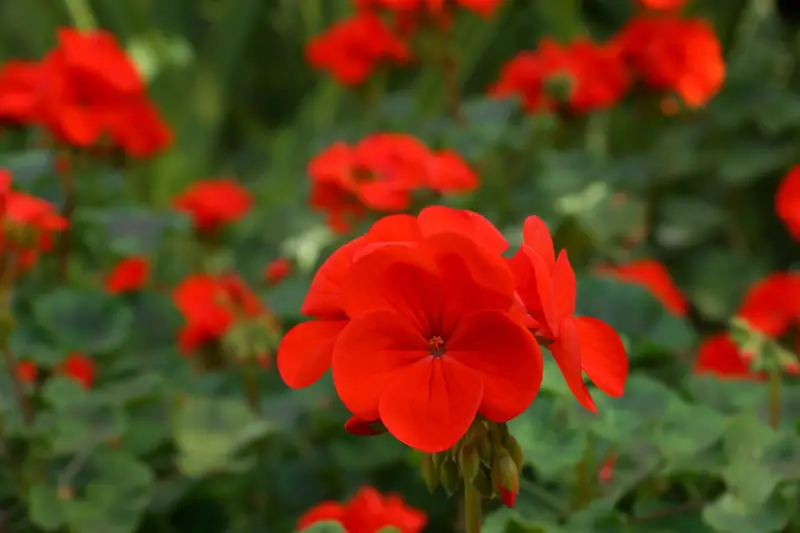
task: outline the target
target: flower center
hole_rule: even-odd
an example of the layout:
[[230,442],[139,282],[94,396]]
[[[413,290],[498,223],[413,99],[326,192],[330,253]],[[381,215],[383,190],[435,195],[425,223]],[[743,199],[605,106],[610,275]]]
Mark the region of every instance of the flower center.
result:
[[432,336],[428,342],[429,346],[430,354],[434,356],[440,356],[444,355],[446,349],[445,345],[445,341],[439,336]]

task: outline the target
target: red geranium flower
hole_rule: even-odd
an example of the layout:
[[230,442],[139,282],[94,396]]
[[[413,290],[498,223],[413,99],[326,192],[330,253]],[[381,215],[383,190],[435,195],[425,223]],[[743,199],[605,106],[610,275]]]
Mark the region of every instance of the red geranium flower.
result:
[[247,317],[256,317],[265,311],[257,296],[238,278],[232,275],[218,277],[202,274],[188,276],[173,290],[173,301],[187,322],[179,332],[179,347],[185,353],[190,353],[205,343],[221,339],[240,316]]
[[150,267],[149,260],[145,257],[132,257],[120,261],[114,268],[106,279],[106,290],[112,294],[117,294],[139,290],[146,285],[149,275]]
[[677,93],[688,106],[695,107],[703,105],[718,92],[722,85],[726,71],[721,45],[712,27],[703,19],[686,19],[670,16],[643,16],[632,19],[621,31],[617,39],[624,57],[643,82],[654,89]]
[[38,372],[37,366],[33,362],[29,361],[20,361],[17,366],[17,375],[19,379],[23,382],[32,384],[36,382],[37,378]]
[[737,316],[747,321],[752,328],[770,337],[777,338],[785,334],[791,326],[797,325],[800,320],[800,273],[792,272],[781,272],[771,274],[751,287],[738,311]]
[[313,384],[330,368],[333,348],[338,335],[347,323],[348,317],[341,301],[341,287],[356,258],[377,247],[392,243],[413,246],[424,237],[443,232],[456,233],[472,238],[489,252],[499,255],[508,247],[507,241],[491,223],[479,214],[440,206],[432,206],[422,210],[418,217],[407,215],[393,215],[385,217],[375,223],[365,235],[346,244],[331,255],[321,266],[312,280],[301,310],[303,315],[316,319],[296,325],[285,334],[278,349],[277,364],[280,375],[286,384],[293,388],[302,388]]
[[285,278],[291,273],[292,265],[288,259],[284,258],[279,258],[269,263],[264,270],[264,276],[269,284],[277,284]]
[[388,527],[398,528],[399,533],[420,533],[427,524],[427,517],[423,512],[407,506],[401,496],[390,494],[386,496],[381,495],[376,489],[367,486],[360,489],[350,501],[344,504],[330,501],[322,502],[305,513],[299,520],[297,526],[298,530],[302,530],[316,523],[326,521],[338,521],[347,533],[377,533],[382,529]]
[[650,291],[668,310],[678,316],[685,316],[688,311],[688,302],[671,277],[664,265],[655,260],[643,259],[612,267],[600,267],[600,272],[614,277],[622,281],[638,284]]
[[790,233],[796,240],[800,241],[800,164],[790,170],[783,179],[777,190],[775,200],[775,209],[777,214],[786,225]]
[[556,109],[561,105],[574,112],[585,113],[613,106],[622,98],[629,86],[629,76],[617,46],[601,45],[585,40],[577,40],[567,46],[562,46],[551,39],[543,39],[536,51],[519,53],[503,67],[499,80],[488,92],[495,97],[521,96],[525,110],[531,112]]
[[73,353],[68,355],[61,368],[61,372],[66,376],[76,381],[86,389],[90,389],[94,383],[95,377],[95,366],[92,359],[80,353]]
[[361,12],[334,25],[323,34],[313,38],[306,46],[306,57],[314,69],[326,70],[343,85],[353,86],[362,84],[380,63],[403,63],[411,59],[411,53],[407,45],[384,24],[379,16],[366,12]]
[[39,118],[39,92],[38,88],[43,82],[44,69],[40,63],[28,61],[8,61],[0,71],[0,122],[8,122],[16,124],[36,123]]
[[728,333],[717,333],[704,340],[699,349],[698,357],[695,362],[693,371],[697,374],[709,374],[724,379],[763,379],[763,376],[751,370],[748,359],[743,356],[738,347],[731,339]]
[[574,317],[576,301],[576,279],[565,250],[561,250],[556,260],[552,239],[544,222],[536,216],[526,218],[523,229],[523,243],[517,253],[509,262],[515,275],[518,297],[528,314],[528,325],[535,334],[547,343],[569,386],[578,401],[589,410],[596,412],[596,407],[583,380],[583,371],[604,392],[611,396],[622,396],[628,371],[628,362],[624,347],[617,333],[603,321],[589,317]]
[[450,151],[433,153],[415,137],[406,134],[378,133],[366,137],[352,147],[342,142],[335,143],[309,161],[308,170],[312,180],[311,207],[327,213],[329,226],[335,231],[343,232],[349,230],[348,217],[357,218],[368,210],[379,212],[392,212],[407,209],[411,202],[411,193],[416,189],[429,188],[441,193],[465,192],[477,187],[477,178],[460,156]]
[[212,233],[219,230],[223,225],[238,221],[244,217],[251,209],[253,201],[249,191],[232,179],[211,179],[195,182],[172,202],[176,210],[188,213],[192,218],[197,231],[204,233]]

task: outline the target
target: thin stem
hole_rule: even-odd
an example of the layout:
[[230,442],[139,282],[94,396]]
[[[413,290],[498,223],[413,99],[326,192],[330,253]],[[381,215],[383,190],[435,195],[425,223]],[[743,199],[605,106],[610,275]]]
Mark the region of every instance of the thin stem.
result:
[[7,254],[2,266],[2,273],[0,273],[0,349],[6,370],[11,380],[14,394],[24,422],[29,426],[33,423],[34,415],[26,394],[13,356],[8,347],[8,341],[14,322],[11,307],[11,289],[19,270],[20,262],[15,254]]
[[480,533],[482,520],[482,496],[472,484],[468,481],[464,483],[465,488],[464,493],[464,506],[465,528],[465,533]]
[[60,274],[62,281],[66,281],[68,276],[69,268],[69,263],[72,247],[72,230],[73,217],[76,207],[76,196],[74,176],[70,167],[64,171],[59,173],[64,198],[64,202],[61,212],[62,217],[67,221],[67,226],[60,236],[59,262],[60,270]]
[[87,0],[64,0],[65,5],[74,26],[81,30],[87,31],[95,29],[97,25],[93,12]]
[[781,375],[780,370],[776,368],[770,371],[768,384],[769,394],[769,414],[771,426],[776,429],[780,426],[781,418]]
[[454,53],[450,35],[449,33],[442,33],[440,41],[441,64],[446,100],[446,105],[448,113],[459,123],[465,123],[466,121],[461,108],[461,88],[458,59]]

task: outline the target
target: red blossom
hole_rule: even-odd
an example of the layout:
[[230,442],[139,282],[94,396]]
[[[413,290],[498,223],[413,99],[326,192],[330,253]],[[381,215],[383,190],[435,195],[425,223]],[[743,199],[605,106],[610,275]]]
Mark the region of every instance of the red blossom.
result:
[[611,107],[623,97],[629,86],[629,75],[616,45],[600,45],[584,39],[579,39],[566,46],[562,46],[551,39],[543,39],[536,51],[519,53],[503,67],[499,81],[489,89],[489,93],[497,98],[515,95],[521,97],[525,109],[529,112],[557,109],[562,106],[578,114]]
[[688,301],[677,286],[664,265],[655,260],[643,259],[611,267],[601,267],[600,272],[614,277],[622,281],[637,284],[644,287],[660,301],[669,311],[678,316],[686,316],[688,309]]
[[737,345],[733,342],[728,333],[717,333],[704,340],[700,346],[693,370],[697,374],[710,374],[722,379],[763,379],[762,375],[752,371],[748,360],[740,351]]
[[302,530],[316,523],[324,521],[338,521],[347,533],[377,533],[384,528],[390,527],[395,528],[401,533],[420,533],[427,524],[427,516],[422,512],[406,505],[401,496],[393,494],[384,496],[372,487],[367,486],[361,488],[348,502],[342,503],[327,501],[318,504],[304,514],[298,521],[297,529]]
[[368,136],[352,146],[338,141],[313,158],[308,165],[308,171],[312,181],[311,207],[327,213],[329,226],[335,231],[344,232],[349,229],[351,220],[360,217],[368,210],[379,212],[392,212],[407,209],[410,205],[413,191],[426,188],[445,194],[464,192],[474,189],[478,184],[477,177],[462,158],[454,152],[447,150],[434,153],[412,135],[393,133],[379,133]]
[[191,216],[195,227],[200,233],[212,233],[218,231],[222,226],[241,220],[252,208],[253,199],[249,191],[232,179],[224,178],[203,180],[194,183],[180,195],[173,199],[173,205],[176,210],[187,213]]
[[20,361],[17,366],[17,375],[18,379],[25,383],[32,384],[36,382],[38,374],[37,366],[33,362],[29,361]]
[[623,28],[617,38],[624,57],[639,78],[653,89],[675,93],[691,108],[703,105],[720,90],[725,77],[726,68],[719,40],[711,26],[703,19],[686,19],[673,16],[641,16],[633,19]]
[[624,347],[617,333],[606,323],[592,317],[574,317],[576,301],[576,279],[565,250],[561,250],[556,259],[551,235],[544,222],[536,216],[526,218],[523,229],[523,243],[517,253],[509,262],[514,273],[518,298],[527,313],[526,322],[535,334],[546,342],[576,399],[586,408],[595,412],[596,406],[583,380],[583,372],[606,394],[617,397],[622,395],[628,371],[628,361]]
[[45,127],[58,142],[80,148],[101,147],[109,144],[134,157],[148,157],[166,148],[171,143],[171,132],[147,97],[145,84],[133,64],[112,34],[103,30],[84,32],[65,27],[58,32],[58,44],[40,63],[22,62],[10,62],[0,73],[0,120]]
[[150,267],[149,260],[145,257],[132,257],[120,261],[109,274],[106,280],[106,290],[112,294],[117,294],[139,290],[145,286],[149,277]]
[[179,330],[178,339],[181,351],[188,354],[194,351],[206,343],[221,339],[229,330],[239,317],[257,317],[265,311],[257,296],[235,275],[215,276],[196,274],[186,278],[173,290],[173,301],[187,323]]
[[790,233],[796,240],[800,241],[800,165],[796,165],[786,174],[778,188],[775,198],[775,210],[780,219],[783,221]]
[[290,260],[285,258],[280,258],[270,262],[266,267],[264,271],[264,276],[268,283],[272,285],[279,283],[291,273],[292,268],[292,264]]
[[638,5],[643,8],[655,11],[672,11],[679,10],[687,4],[687,0],[637,0]]
[[778,272],[770,275],[753,285],[746,295],[736,315],[745,320],[754,329],[770,337],[777,338],[785,334],[791,326],[796,326],[800,321],[800,273],[792,272]]
[[86,389],[90,389],[94,383],[96,371],[94,363],[92,359],[80,353],[73,353],[68,355],[61,367],[61,372],[67,377],[76,381]]
[[355,15],[334,25],[323,34],[313,38],[306,46],[306,57],[313,68],[327,71],[343,85],[352,86],[359,85],[368,79],[378,65],[386,63],[401,64],[411,59],[411,52],[405,43],[389,29],[377,15],[367,12],[360,12]]

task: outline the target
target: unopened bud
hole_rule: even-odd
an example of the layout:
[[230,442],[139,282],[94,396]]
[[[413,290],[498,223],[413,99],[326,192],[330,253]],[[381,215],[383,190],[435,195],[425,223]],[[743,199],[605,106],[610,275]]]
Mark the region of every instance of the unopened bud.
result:
[[524,455],[520,445],[513,435],[509,435],[504,444],[505,447],[515,464],[520,471],[524,466]]
[[490,439],[488,435],[476,443],[477,445],[478,453],[481,461],[486,467],[491,467],[492,461],[492,444]]
[[508,507],[513,507],[517,496],[519,484],[519,471],[514,461],[506,449],[501,449],[496,455],[492,469],[492,480],[497,489],[503,503]]
[[441,466],[449,456],[449,451],[445,451],[443,452],[439,452],[432,454],[432,458],[434,465],[438,468],[442,467]]
[[476,448],[472,442],[461,447],[458,457],[458,461],[462,476],[468,482],[474,479],[480,469],[481,464],[480,457]]
[[496,495],[491,480],[491,476],[489,470],[485,468],[480,468],[471,482],[472,486],[483,496],[488,499],[492,498]]
[[449,496],[452,496],[459,488],[461,479],[460,472],[457,464],[452,460],[445,460],[440,467],[440,482],[443,487]]
[[433,456],[427,453],[423,458],[421,467],[422,475],[429,492],[433,493],[439,484],[440,478],[440,471],[434,463]]

